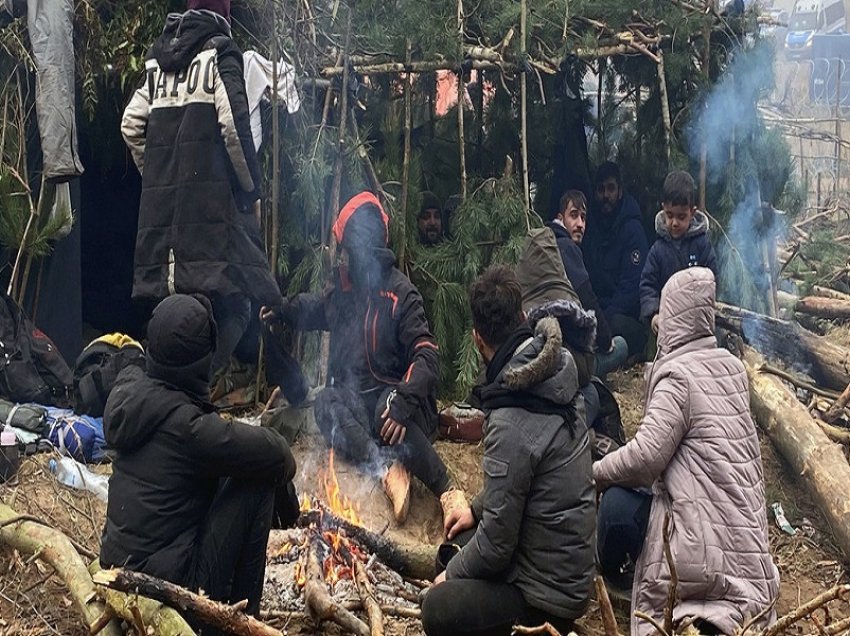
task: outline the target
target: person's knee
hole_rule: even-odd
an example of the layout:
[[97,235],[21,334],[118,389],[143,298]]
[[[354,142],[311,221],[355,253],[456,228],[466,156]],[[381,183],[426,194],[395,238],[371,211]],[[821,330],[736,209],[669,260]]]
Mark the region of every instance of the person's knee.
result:
[[431,588],[425,596],[421,609],[421,617],[423,629],[428,636],[439,636],[452,633],[454,620],[451,610],[452,595],[448,585],[444,584]]

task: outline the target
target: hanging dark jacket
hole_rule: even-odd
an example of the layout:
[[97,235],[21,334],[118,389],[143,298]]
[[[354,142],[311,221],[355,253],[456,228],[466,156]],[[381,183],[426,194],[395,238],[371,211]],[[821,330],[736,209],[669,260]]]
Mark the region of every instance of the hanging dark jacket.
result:
[[573,240],[569,233],[563,225],[554,222],[547,225],[554,233],[559,251],[567,276],[580,300],[583,309],[594,312],[596,319],[596,349],[598,353],[607,353],[611,348],[612,335],[603,311],[593,290],[583,259],[581,248]]
[[478,523],[473,537],[447,565],[446,579],[479,579],[503,581],[519,587],[528,605],[556,616],[572,619],[582,616],[591,598],[595,569],[595,492],[591,477],[591,456],[588,431],[582,415],[573,406],[579,388],[574,360],[561,345],[561,331],[554,318],[544,318],[533,332],[527,327],[520,328],[498,351],[487,367],[487,385],[476,391],[485,412],[483,469],[485,474],[484,489],[471,505]]
[[590,209],[587,220],[587,230],[581,247],[591,284],[608,322],[616,313],[638,319],[640,311],[639,284],[648,249],[638,204],[630,195],[624,194],[619,207],[612,215],[605,215],[596,208]]
[[[275,431],[221,418],[209,403],[177,387],[178,377],[169,382],[152,377],[139,367],[128,367],[120,376],[109,397],[104,416],[104,433],[108,444],[117,451],[109,486],[109,500],[100,556],[101,566],[125,567],[179,584],[186,584],[194,548],[219,485],[220,478],[227,477],[273,485],[291,480],[295,473],[295,462],[284,439]],[[206,387],[211,356],[182,370],[190,384]]]
[[146,62],[146,78],[123,113],[122,133],[143,179],[136,246],[133,297],[159,300],[173,293],[248,294],[259,304],[278,304],[281,298],[262,247],[257,222],[251,213],[260,191],[260,173],[253,143],[243,75],[243,56],[231,37],[229,22],[209,10],[169,15],[163,33],[150,50]]
[[716,278],[718,274],[715,254],[708,235],[709,222],[707,216],[702,211],[697,211],[685,235],[679,239],[673,239],[666,226],[664,211],[659,211],[655,219],[656,231],[659,238],[650,249],[640,282],[641,319],[649,321],[659,311],[661,291],[669,279],[677,272],[687,268],[700,266],[711,269]]

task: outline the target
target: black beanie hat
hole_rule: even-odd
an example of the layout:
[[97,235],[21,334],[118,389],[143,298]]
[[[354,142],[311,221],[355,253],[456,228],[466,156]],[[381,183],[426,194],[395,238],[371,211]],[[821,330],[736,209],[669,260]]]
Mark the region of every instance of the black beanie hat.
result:
[[148,345],[147,352],[149,357],[161,366],[176,368],[189,366],[212,354],[215,349],[216,339],[216,327],[209,302],[205,297],[178,294],[166,298],[155,308],[147,329]]
[[432,192],[428,191],[424,191],[421,193],[422,199],[422,203],[420,207],[420,212],[430,209],[443,210],[439,200],[436,195]]

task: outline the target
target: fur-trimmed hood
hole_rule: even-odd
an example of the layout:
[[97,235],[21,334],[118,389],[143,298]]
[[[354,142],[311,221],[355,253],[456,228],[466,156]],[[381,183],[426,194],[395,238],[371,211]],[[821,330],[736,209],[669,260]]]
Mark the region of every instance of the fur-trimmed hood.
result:
[[559,323],[563,342],[570,347],[581,352],[593,352],[595,348],[597,323],[595,312],[583,309],[579,302],[567,299],[549,301],[528,311],[528,323],[533,329],[543,319],[547,317],[555,318]]
[[552,317],[544,317],[535,325],[533,337],[520,344],[515,351],[513,356],[498,375],[494,384],[509,391],[527,393],[555,404],[567,405],[572,402],[578,390],[577,368],[571,354],[562,347],[561,329],[556,319]]

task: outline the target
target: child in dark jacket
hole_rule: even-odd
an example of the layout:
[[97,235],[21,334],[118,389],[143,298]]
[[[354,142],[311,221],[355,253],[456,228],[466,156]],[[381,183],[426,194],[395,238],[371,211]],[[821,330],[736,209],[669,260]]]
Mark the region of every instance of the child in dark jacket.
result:
[[716,256],[708,236],[708,216],[695,207],[695,184],[690,174],[683,171],[675,171],[668,174],[664,183],[662,209],[656,216],[656,230],[659,238],[650,249],[641,278],[640,289],[641,318],[650,323],[656,334],[661,291],[668,280],[677,272],[687,268],[699,266],[709,268],[717,276]]

